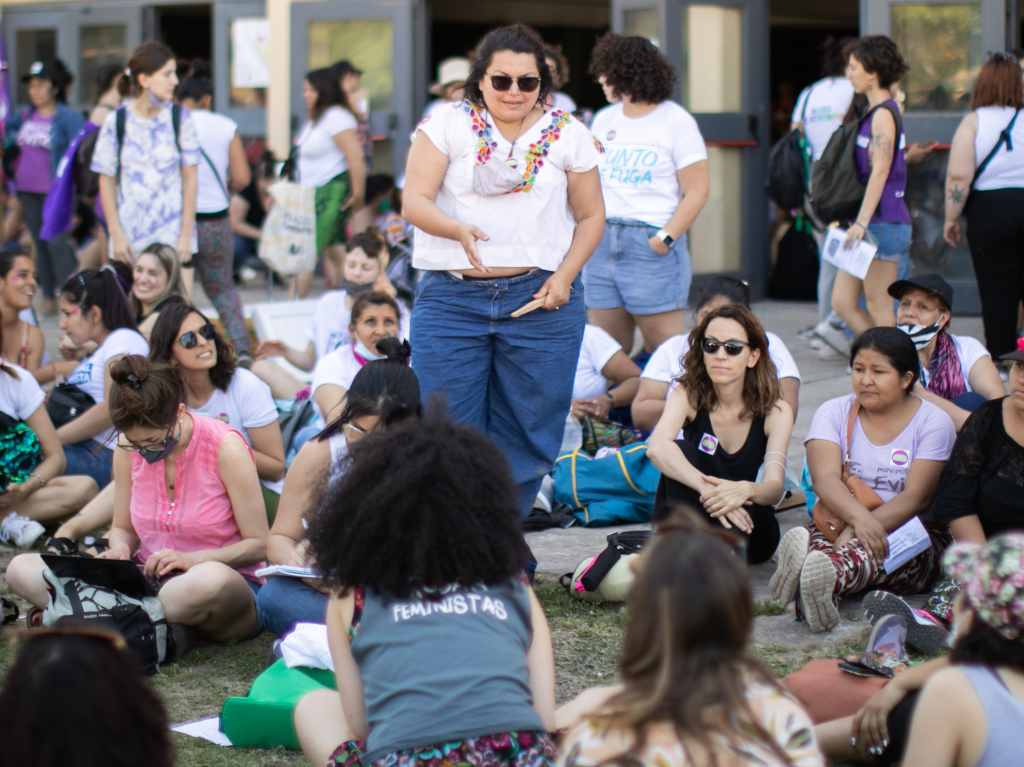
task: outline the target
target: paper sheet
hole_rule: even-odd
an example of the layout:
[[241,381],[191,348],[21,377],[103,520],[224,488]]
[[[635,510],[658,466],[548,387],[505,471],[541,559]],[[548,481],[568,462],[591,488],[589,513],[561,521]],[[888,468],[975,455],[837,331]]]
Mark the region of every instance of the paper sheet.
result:
[[931,540],[926,530],[918,517],[915,517],[888,535],[889,555],[884,563],[885,573],[893,573],[916,556],[929,548],[931,544]]
[[828,262],[858,278],[864,280],[878,247],[862,240],[856,248],[847,249],[843,246],[848,230],[837,227],[829,227],[822,251],[823,257]]
[[315,569],[307,567],[300,567],[285,565],[272,565],[258,569],[255,573],[256,577],[278,576],[282,576],[306,579],[319,579],[320,575]]
[[204,719],[172,726],[170,730],[190,736],[203,739],[223,747],[230,747],[234,744],[220,730],[219,724],[220,720],[218,715]]

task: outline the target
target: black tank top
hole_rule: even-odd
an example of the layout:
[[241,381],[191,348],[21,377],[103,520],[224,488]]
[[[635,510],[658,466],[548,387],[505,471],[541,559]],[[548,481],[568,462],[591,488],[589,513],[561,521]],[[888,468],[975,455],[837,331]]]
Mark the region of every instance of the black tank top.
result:
[[[686,441],[699,452],[700,465],[696,467],[705,474],[733,481],[754,481],[764,460],[767,446],[767,437],[764,427],[765,418],[760,416],[753,419],[745,442],[736,453],[729,454],[720,446],[708,413],[701,410],[683,429]],[[684,449],[688,456],[693,454]]]

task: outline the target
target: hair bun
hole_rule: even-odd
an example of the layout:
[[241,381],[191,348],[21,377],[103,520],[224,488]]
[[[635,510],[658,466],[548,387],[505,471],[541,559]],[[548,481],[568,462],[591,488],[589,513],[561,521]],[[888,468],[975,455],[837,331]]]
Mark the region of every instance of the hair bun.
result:
[[387,361],[408,365],[411,359],[411,347],[408,341],[399,339],[394,337],[387,337],[376,343],[377,350],[384,355]]
[[113,383],[139,391],[148,379],[153,365],[144,355],[126,355],[113,362],[110,369],[111,378]]

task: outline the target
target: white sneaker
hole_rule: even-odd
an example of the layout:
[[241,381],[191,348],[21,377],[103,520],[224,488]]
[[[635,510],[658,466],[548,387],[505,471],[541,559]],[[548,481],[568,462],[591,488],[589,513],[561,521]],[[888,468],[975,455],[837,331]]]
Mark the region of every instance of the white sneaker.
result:
[[777,567],[770,579],[769,584],[773,599],[783,606],[787,605],[795,599],[800,579],[800,575],[804,562],[808,555],[809,533],[806,527],[800,526],[790,530],[783,536],[777,551]]
[[822,633],[830,630],[840,622],[840,614],[833,595],[837,579],[835,567],[829,557],[820,551],[811,551],[805,558],[799,580],[799,595],[801,611],[809,629],[814,633]]
[[39,522],[24,516],[11,512],[0,523],[0,542],[8,543],[20,548],[29,548],[44,534],[45,529]]
[[850,341],[842,330],[832,326],[828,320],[824,320],[816,325],[815,330],[816,335],[826,344],[842,356],[848,356],[850,348]]

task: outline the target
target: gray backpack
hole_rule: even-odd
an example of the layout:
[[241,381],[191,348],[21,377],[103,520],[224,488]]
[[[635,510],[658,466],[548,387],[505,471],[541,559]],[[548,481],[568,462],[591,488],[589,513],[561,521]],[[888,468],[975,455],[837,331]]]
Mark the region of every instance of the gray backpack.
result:
[[147,674],[155,674],[160,665],[173,657],[173,640],[161,602],[133,562],[44,555],[45,566],[42,573],[49,595],[49,603],[43,613],[42,623],[47,626],[65,622],[95,622],[120,633],[139,658]]

